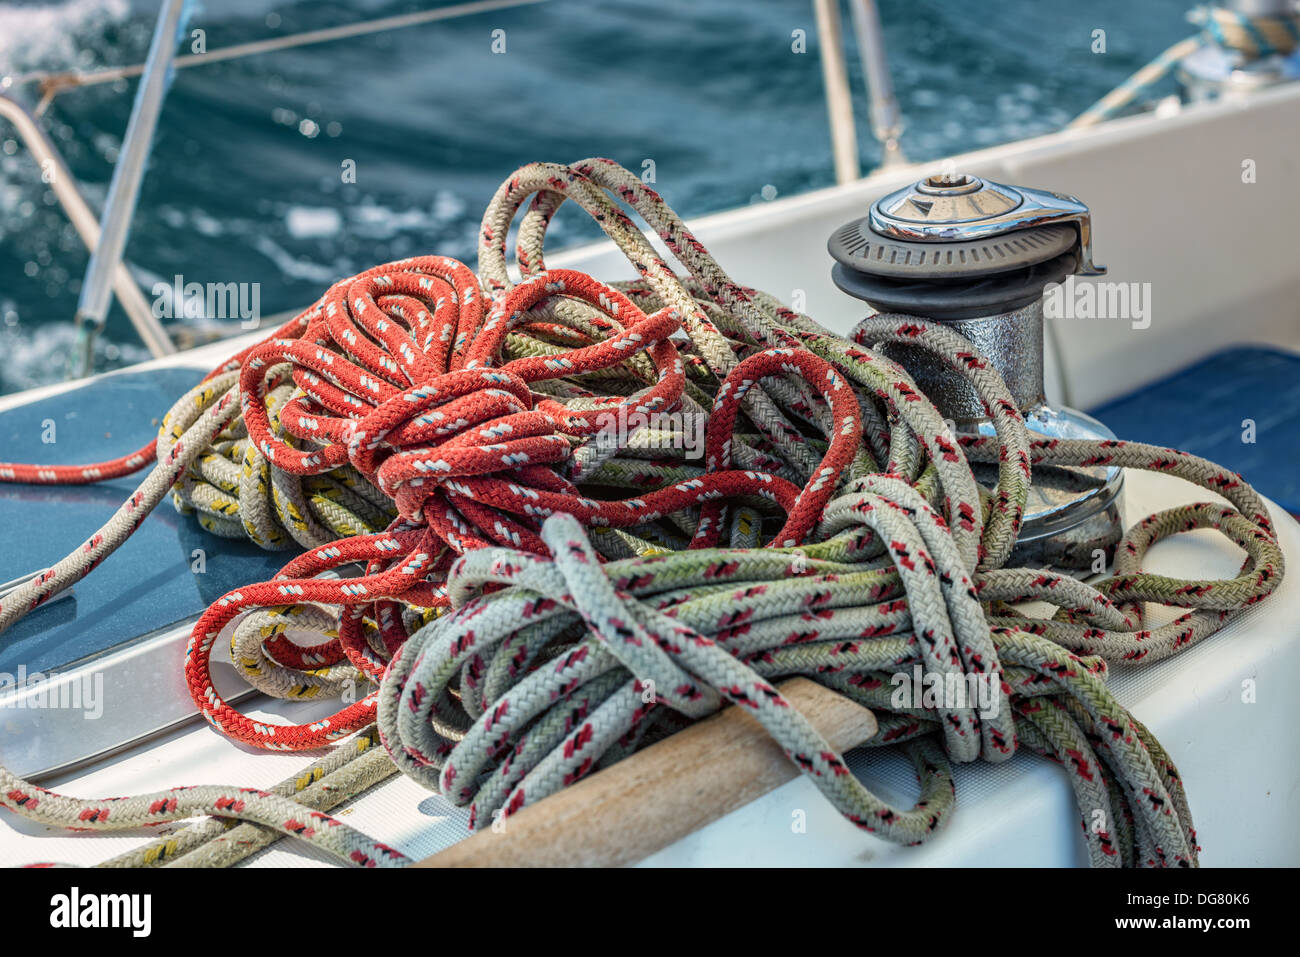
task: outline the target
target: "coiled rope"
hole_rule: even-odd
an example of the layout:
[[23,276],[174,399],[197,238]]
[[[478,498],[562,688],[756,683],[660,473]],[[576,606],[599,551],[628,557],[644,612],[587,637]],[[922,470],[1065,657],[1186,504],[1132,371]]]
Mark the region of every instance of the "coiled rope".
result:
[[1248,62],[1274,55],[1287,55],[1300,46],[1300,12],[1287,15],[1249,15],[1217,6],[1197,7],[1187,15],[1191,21],[1202,26],[1200,32],[1171,46],[1070,122],[1067,128],[1086,128],[1116,116],[1160,81],[1181,61],[1210,43],[1238,53]]
[[[245,536],[267,548],[306,547],[272,580],[223,595],[196,623],[184,667],[195,702],[211,725],[242,742],[273,750],[316,749],[374,725],[397,768],[470,808],[475,825],[511,813],[726,702],[750,708],[840,810],[861,827],[912,844],[938,828],[953,802],[949,761],[1006,760],[1021,743],[1067,765],[1094,864],[1194,864],[1197,842],[1177,772],[1159,745],[1105,690],[1106,661],[1150,662],[1191,645],[1276,586],[1284,566],[1265,507],[1240,477],[1191,455],[1128,442],[1032,441],[1004,383],[984,356],[948,329],[907,317],[873,316],[843,340],[765,294],[735,284],[652,189],[609,160],[529,165],[510,177],[487,208],[480,237],[479,275],[441,256],[401,260],[337,283],[308,311],[216,370],[163,420],[155,469],[117,515],[80,549],[0,604],[0,631],[109,555],[167,491],[214,533]],[[0,803],[50,825],[113,828],[211,813],[264,842],[293,833],[354,864],[403,864],[402,855],[332,820],[323,811],[386,776],[366,732],[314,767],[343,785],[308,798],[296,779],[266,793],[210,787],[103,803],[56,796],[2,772]],[[1140,467],[1177,475],[1223,496],[1230,504],[1173,508],[1136,525],[1116,553],[1114,575],[1092,586],[1045,570],[1003,568],[1016,538],[1035,464]],[[869,793],[770,682],[803,673],[878,711],[877,745],[904,743],[923,786],[914,809],[893,809]],[[903,369],[871,347],[902,339],[939,354],[972,383],[987,405],[997,438],[956,437]],[[566,198],[590,213],[634,265],[641,279],[615,285],[543,265],[545,228]],[[235,665],[254,687],[283,698],[323,697],[373,687],[329,718],[306,725],[267,724],[238,714],[211,686],[211,648],[227,629]],[[1239,576],[1224,581],[1180,581],[1140,571],[1144,551],[1163,536],[1215,527],[1247,553]],[[890,676],[917,667],[945,682],[985,681],[1002,704],[989,713],[963,702],[899,708],[890,698]],[[233,862],[225,823],[201,823],[123,860],[127,863]],[[680,418],[612,441],[601,417],[679,412],[708,413],[703,464],[690,461]],[[94,467],[0,466],[9,480],[90,481],[143,466],[151,451]],[[635,207],[687,270],[679,280],[613,199]],[[1171,625],[1143,629],[1143,601],[1188,609]],[[1050,620],[1025,618],[1011,603],[1042,598],[1060,609]],[[997,463],[999,484],[990,492],[976,482],[966,458]],[[506,236],[524,206],[516,244],[520,283],[507,271]],[[328,578],[356,563],[364,575]]]

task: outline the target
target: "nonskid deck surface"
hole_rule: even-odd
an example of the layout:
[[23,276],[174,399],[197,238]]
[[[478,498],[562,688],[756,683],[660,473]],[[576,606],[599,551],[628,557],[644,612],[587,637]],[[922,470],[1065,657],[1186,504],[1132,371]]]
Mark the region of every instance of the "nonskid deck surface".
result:
[[[1300,669],[1300,578],[1286,576],[1275,593],[1194,648],[1148,667],[1113,667],[1109,681],[1118,698],[1167,746],[1185,781],[1206,865],[1287,864],[1300,858],[1300,836],[1282,823],[1294,817],[1300,754],[1267,746],[1268,729],[1295,726],[1300,710],[1285,686]],[[799,778],[647,859],[647,865],[917,865],[966,864],[1087,865],[1086,852],[1077,830],[1078,813],[1065,773],[1034,754],[1022,753],[1006,764],[956,765],[957,809],[943,833],[919,848],[898,847],[858,831],[835,811],[808,781]],[[267,787],[303,768],[313,756],[249,751],[198,723],[87,770],[41,783],[81,796],[134,793],[182,784],[223,783]],[[341,819],[417,858],[431,854],[467,836],[467,813],[398,774],[341,810]],[[0,863],[17,864],[44,860],[91,865],[156,839],[159,832],[93,835],[51,831],[0,811]],[[1149,569],[1173,575],[1234,575],[1240,559],[1233,546],[1212,531],[1198,531],[1156,545]],[[887,752],[860,749],[847,756],[852,771],[884,799],[906,804],[916,795],[908,762]],[[1173,505],[1208,498],[1209,494],[1168,476],[1130,471],[1126,477],[1126,517],[1132,519]],[[249,859],[247,866],[329,866],[327,858],[295,841],[283,839]],[[254,714],[269,720],[309,720],[311,706],[264,699]],[[1293,568],[1300,559],[1300,526],[1274,506],[1280,541]],[[1173,617],[1169,609],[1152,608],[1150,625]]]

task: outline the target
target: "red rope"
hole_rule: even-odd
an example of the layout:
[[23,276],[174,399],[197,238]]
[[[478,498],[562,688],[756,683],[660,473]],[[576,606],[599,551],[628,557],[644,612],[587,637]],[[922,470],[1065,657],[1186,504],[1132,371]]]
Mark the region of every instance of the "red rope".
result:
[[[406,636],[397,600],[422,607],[446,607],[445,574],[456,554],[498,544],[547,554],[538,532],[545,515],[566,511],[588,526],[631,527],[684,508],[700,507],[700,521],[691,548],[716,545],[723,500],[756,495],[778,504],[788,515],[775,543],[798,544],[810,533],[861,439],[860,408],[851,390],[829,363],[802,349],[774,349],[748,356],[720,387],[706,435],[706,473],[629,500],[590,499],[552,467],[569,458],[574,443],[599,431],[598,414],[667,413],[679,408],[686,388],[682,360],[671,338],[681,327],[679,315],[667,308],[647,315],[621,292],[582,273],[557,268],[530,277],[489,306],[482,298],[476,277],[463,263],[440,257],[421,257],[370,269],[331,288],[316,306],[219,368],[210,376],[239,367],[243,418],[251,440],[275,468],[298,475],[321,474],[349,464],[395,501],[400,516],[385,533],[345,538],[292,559],[273,580],[233,590],[209,607],[194,627],[184,669],[191,694],[206,719],[226,734],[257,747],[295,750],[322,746],[374,722],[375,693],[323,720],[304,725],[271,725],[252,720],[228,705],[212,686],[209,654],[221,630],[247,610],[312,601],[342,607],[338,639],[307,649],[280,635],[267,639],[266,654],[288,667],[319,668],[347,660],[375,681]],[[760,377],[800,375],[822,395],[837,425],[823,461],[805,489],[765,472],[730,469],[729,445],[742,398]],[[535,320],[529,310],[558,295],[587,302],[598,311],[592,326],[607,337],[552,356],[526,356],[500,364],[507,334],[518,328],[564,328]],[[658,375],[653,385],[630,397],[593,397],[590,410],[577,411],[529,388],[534,383],[613,368],[644,351]],[[265,395],[290,379],[301,391],[279,413],[284,436],[274,434]],[[44,469],[47,482],[89,481],[82,466]],[[361,562],[366,574],[350,579],[320,579],[325,571]],[[384,654],[376,654],[363,633],[365,618],[378,623]],[[91,468],[127,474],[131,457]],[[7,466],[23,482],[35,466]]]

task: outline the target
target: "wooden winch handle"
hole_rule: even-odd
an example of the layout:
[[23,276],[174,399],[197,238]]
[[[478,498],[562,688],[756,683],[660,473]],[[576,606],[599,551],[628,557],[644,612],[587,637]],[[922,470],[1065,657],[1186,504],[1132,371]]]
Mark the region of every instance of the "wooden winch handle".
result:
[[[487,827],[464,840],[417,863],[422,867],[524,867],[621,866],[635,863],[796,777],[800,772],[758,722],[742,708],[732,706],[506,818],[499,832]],[[812,723],[838,753],[856,746],[876,733],[877,724],[871,711],[806,678],[792,678],[777,686],[784,697]]]

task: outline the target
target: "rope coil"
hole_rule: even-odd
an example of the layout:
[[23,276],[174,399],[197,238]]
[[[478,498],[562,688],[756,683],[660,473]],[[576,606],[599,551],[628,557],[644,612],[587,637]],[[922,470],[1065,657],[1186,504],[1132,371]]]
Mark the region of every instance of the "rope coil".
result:
[[[274,579],[227,593],[196,622],[184,668],[197,708],[218,731],[264,750],[319,749],[373,725],[397,768],[470,809],[476,826],[519,809],[726,703],[749,708],[850,821],[892,840],[916,844],[939,828],[954,803],[949,761],[1007,760],[1021,744],[1063,763],[1071,773],[1093,864],[1194,865],[1197,841],[1176,769],[1154,739],[1105,689],[1106,662],[1153,662],[1198,641],[1277,586],[1284,564],[1264,505],[1240,477],[1191,455],[1129,442],[1032,441],[1003,381],[978,349],[946,328],[904,316],[872,316],[843,340],[765,294],[735,284],[653,190],[610,160],[528,165],[504,183],[483,216],[478,274],[443,256],[400,260],[337,283],[310,309],[215,371],[163,419],[155,469],[117,515],[79,550],[0,603],[0,630],[94,568],[167,493],[216,534],[244,536],[266,548],[305,548]],[[1221,495],[1231,504],[1174,508],[1136,525],[1116,553],[1114,575],[1091,586],[1041,569],[1007,569],[1035,467],[1102,463],[1172,473]],[[405,863],[400,854],[279,793],[198,789],[186,800],[147,795],[128,808],[52,795],[0,772],[0,804],[51,824],[159,823],[203,813],[247,821],[257,834],[301,833],[352,864]],[[922,795],[913,809],[894,809],[869,793],[771,683],[802,673],[877,711],[881,731],[871,745],[903,744],[917,769]],[[956,436],[902,368],[872,348],[882,341],[907,341],[936,353],[967,377],[986,404],[997,437]],[[612,285],[543,264],[545,228],[566,199],[590,213],[637,269],[639,280]],[[305,725],[270,724],[240,715],[212,687],[211,653],[224,635],[237,670],[263,692],[301,699],[371,689],[328,718]],[[1154,541],[1191,528],[1217,528],[1247,554],[1237,579],[1184,582],[1142,572],[1140,560]],[[983,682],[1000,706],[990,712],[965,701],[899,707],[889,694],[892,676],[917,668],[950,686]],[[702,463],[687,458],[679,419],[628,436],[611,438],[600,417],[672,413],[709,411]],[[82,467],[0,466],[0,479],[54,483],[125,474],[149,460],[149,448],[113,463]],[[679,279],[614,200],[636,208],[687,270]],[[1166,627],[1143,629],[1143,601],[1189,609]],[[1060,609],[1051,619],[1027,619],[1012,603],[1044,599]],[[997,463],[998,486],[982,489],[967,459]],[[516,284],[507,269],[505,239],[519,213]],[[186,832],[196,848],[218,835],[202,824]],[[177,854],[164,843],[143,851],[153,861]],[[234,860],[217,849],[191,860]]]

